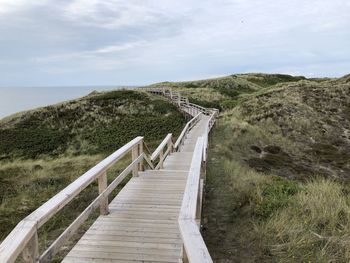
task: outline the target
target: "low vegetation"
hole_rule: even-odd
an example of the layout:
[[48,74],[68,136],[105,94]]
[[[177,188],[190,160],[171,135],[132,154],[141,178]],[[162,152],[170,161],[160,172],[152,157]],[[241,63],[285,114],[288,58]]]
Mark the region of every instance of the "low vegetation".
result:
[[350,223],[349,218],[350,205],[349,201],[350,151],[350,75],[337,79],[309,79],[284,75],[242,74],[211,80],[177,83],[161,83],[155,85],[168,87],[187,95],[202,106],[217,105],[222,111],[213,135],[209,156],[203,223],[203,235],[215,262],[349,262]]
[[[214,262],[350,262],[350,220],[349,178],[350,172],[350,75],[337,79],[311,79],[278,74],[240,74],[216,79],[180,83],[170,82],[155,84],[151,87],[169,87],[189,97],[190,101],[206,107],[215,107],[221,109],[220,117],[211,135],[203,219],[203,234]],[[115,91],[106,93],[93,93],[84,98],[20,114],[0,121],[0,234],[2,239],[18,221],[102,158],[135,136],[144,135],[147,142],[154,146],[171,130],[176,134],[180,133],[185,121],[176,109],[160,98],[148,96],[141,91]],[[40,234],[42,247],[46,247],[96,194],[96,186],[93,185],[66,209],[67,217],[57,216],[46,225]],[[109,174],[110,179],[128,160],[126,159]]]
[[[186,121],[183,115],[171,104],[161,98],[150,96],[142,91],[122,90],[100,93],[94,92],[84,98],[21,113],[0,120],[0,240],[4,239],[15,226],[22,219],[104,158],[132,139],[137,136],[144,136],[147,143],[152,150],[171,131],[176,137],[181,131]],[[39,231],[40,250],[43,251],[88,205],[97,195],[97,184],[95,183],[86,189],[66,207],[43,226]],[[130,162],[130,155],[126,157],[108,171],[109,182],[124,169]],[[79,233],[72,239],[72,244],[97,216],[97,212],[81,229]],[[71,244],[66,244],[55,260],[59,262],[62,257],[69,249]],[[111,197],[119,191],[125,182],[124,181]]]
[[145,140],[152,145],[169,132],[179,133],[183,127],[184,119],[174,106],[162,99],[151,97],[144,93],[128,90],[119,90],[110,92],[100,93],[95,92],[81,99],[22,113],[18,116],[7,118],[0,123],[0,160],[12,160],[16,158],[39,158],[43,155],[56,156],[67,154],[73,155],[110,153],[137,136],[145,136]]

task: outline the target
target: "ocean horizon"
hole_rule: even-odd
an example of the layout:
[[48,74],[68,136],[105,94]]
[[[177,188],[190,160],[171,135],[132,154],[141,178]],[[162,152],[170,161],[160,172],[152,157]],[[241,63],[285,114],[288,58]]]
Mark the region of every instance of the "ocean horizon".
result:
[[107,91],[115,89],[130,88],[136,88],[139,86],[115,85],[102,85],[98,86],[65,86],[61,87],[57,86],[45,87],[0,87],[0,119],[2,119],[18,112],[29,110],[62,102],[79,98],[85,96],[94,91]]

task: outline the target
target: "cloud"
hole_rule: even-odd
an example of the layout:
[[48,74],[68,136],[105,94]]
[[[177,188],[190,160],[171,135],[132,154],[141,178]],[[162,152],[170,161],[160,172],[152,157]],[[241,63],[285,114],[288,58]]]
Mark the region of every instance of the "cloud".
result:
[[32,7],[38,6],[43,4],[47,2],[46,0],[37,0],[33,1],[27,0],[0,0],[0,15],[8,14],[14,12]]
[[348,35],[350,6],[350,1],[342,0],[296,0],[292,1],[280,0],[215,0],[143,0],[60,0],[0,0],[0,70],[1,74],[0,85],[15,85],[43,83],[85,83],[141,83],[165,80],[185,79],[250,71],[266,71],[297,72],[319,76],[343,74],[350,59],[350,33]]

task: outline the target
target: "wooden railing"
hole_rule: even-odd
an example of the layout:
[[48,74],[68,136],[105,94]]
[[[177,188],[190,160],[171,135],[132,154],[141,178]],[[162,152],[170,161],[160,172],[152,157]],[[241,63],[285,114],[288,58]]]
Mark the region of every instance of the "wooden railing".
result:
[[179,221],[179,227],[182,238],[184,244],[183,249],[183,263],[211,263],[213,262],[200,232],[200,226],[202,210],[204,184],[206,173],[206,159],[208,144],[208,137],[219,111],[214,109],[207,123],[205,131],[203,135],[197,139],[195,148],[192,159],[189,173],[185,190],[182,204],[178,221]]
[[197,140],[191,163],[190,169],[187,181],[178,221],[181,235],[183,242],[183,263],[211,263],[213,262],[200,232],[200,227],[203,198],[203,191],[206,172],[206,166],[208,142],[209,134],[215,122],[219,112],[220,111],[214,108],[208,109],[198,105],[188,102],[188,99],[183,99],[179,92],[174,92],[170,89],[161,88],[148,90],[150,92],[164,96],[171,100],[175,104],[183,111],[194,117],[186,125],[174,146],[174,148],[179,150],[184,140],[185,136],[192,127],[201,119],[202,115],[210,116],[206,124],[204,133]]
[[152,154],[150,160],[154,163],[159,156],[159,161],[155,169],[162,169],[163,167],[163,163],[166,157],[173,151],[172,135],[170,132],[165,138],[156,149]]
[[196,263],[211,263],[213,262],[200,232],[200,226],[203,197],[203,192],[205,172],[205,167],[203,164],[203,151],[205,148],[205,137],[202,136],[197,140],[193,156],[185,190],[182,204],[178,221],[181,235],[183,242],[183,262]]
[[145,89],[149,92],[155,94],[161,95],[168,98],[171,102],[179,107],[183,111],[193,116],[197,115],[198,113],[202,113],[205,115],[211,115],[215,111],[218,115],[219,110],[214,108],[206,108],[196,104],[192,103],[189,102],[188,98],[181,96],[180,92],[175,92],[170,88],[151,88],[149,89]]
[[184,139],[185,141],[186,136],[191,129],[200,121],[201,117],[201,113],[199,113],[188,122],[187,123],[181,133],[174,145],[174,149],[177,151],[180,151],[181,145],[183,145]]
[[[0,262],[14,262],[22,252],[24,262],[47,262],[51,261],[62,245],[75,234],[78,229],[99,206],[100,214],[104,215],[109,214],[108,197],[113,191],[131,172],[133,176],[138,176],[138,172],[144,169],[144,163],[152,169],[161,169],[166,156],[175,151],[179,151],[188,133],[201,119],[203,114],[210,115],[204,135],[198,139],[193,156],[179,219],[179,225],[184,245],[184,254],[190,263],[212,262],[210,256],[202,238],[196,221],[200,220],[201,209],[203,196],[203,178],[201,178],[201,166],[205,170],[206,153],[208,142],[208,135],[218,113],[216,109],[206,109],[200,106],[189,103],[187,99],[171,92],[162,90],[160,94],[170,98],[172,102],[177,104],[182,111],[193,117],[185,126],[174,145],[172,141],[172,134],[168,134],[152,154],[145,143],[143,137],[137,137],[122,147],[99,163],[77,179],[21,221],[12,231],[0,245]],[[38,235],[38,229],[41,227],[79,194],[96,180],[98,181],[98,188],[99,194],[89,205],[41,255],[39,254]],[[107,170],[130,152],[132,161],[108,186],[107,182]],[[158,158],[157,166],[153,165]]]
[[[109,213],[108,208],[108,196],[130,172],[136,177],[138,172],[143,166],[143,160],[145,155],[143,152],[143,137],[137,137],[128,143],[99,163],[77,179],[29,215],[18,224],[0,245],[0,262],[14,262],[21,253],[25,262],[47,262],[51,260],[63,243],[69,239],[96,208],[100,207],[100,213],[104,215]],[[39,255],[38,240],[38,229],[57,213],[74,198],[95,180],[99,181],[98,184],[99,195],[51,245],[42,255]],[[119,160],[131,151],[132,161],[119,176],[116,177],[108,187],[107,182],[107,170]]]

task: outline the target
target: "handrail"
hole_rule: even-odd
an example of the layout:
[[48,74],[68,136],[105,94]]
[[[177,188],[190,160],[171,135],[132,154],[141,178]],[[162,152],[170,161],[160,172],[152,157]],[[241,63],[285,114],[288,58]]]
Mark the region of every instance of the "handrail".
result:
[[170,132],[159,145],[156,149],[152,154],[150,160],[153,161],[160,155],[162,150],[170,143],[172,144],[172,135]]
[[[14,262],[21,252],[25,250],[26,246],[31,248],[30,253],[36,253],[28,256],[34,260],[38,257],[38,247],[37,230],[58,212],[68,203],[97,178],[99,179],[99,190],[105,191],[106,187],[105,184],[107,184],[106,171],[114,164],[132,150],[133,154],[133,161],[135,161],[140,155],[139,145],[143,142],[143,137],[137,137],[131,141],[103,160],[85,173],[53,197],[46,202],[33,212],[21,221],[16,226],[0,245],[0,262]],[[133,173],[138,168],[133,166]],[[108,208],[108,199],[107,202],[107,210]]]
[[199,113],[194,113],[194,109],[195,110],[199,111],[206,115],[211,115],[211,113],[215,111],[218,112],[218,109],[212,108],[206,108],[196,104],[188,102],[188,98],[186,98],[181,96],[180,92],[175,92],[171,90],[173,89],[159,88],[152,88],[148,89],[145,89],[152,93],[162,95],[170,99],[170,100],[173,104],[177,104],[180,108],[183,107],[187,107],[191,109],[191,112],[184,111],[187,113],[193,116]]
[[178,222],[180,231],[184,245],[184,253],[189,262],[190,263],[213,263],[210,255],[199,230],[196,220],[198,217],[197,213],[198,209],[197,205],[201,194],[200,191],[201,171],[202,157],[203,157],[202,153],[204,146],[204,138],[200,136],[197,140],[186,185]]
[[128,167],[124,169],[120,175],[116,177],[108,187],[94,199],[94,200],[64,231],[51,245],[42,255],[39,260],[41,262],[48,262],[52,260],[54,255],[58,252],[59,248],[76,232],[83,222],[87,220],[89,216],[101,203],[103,199],[107,198],[112,192],[126,177],[132,170],[135,166],[139,164],[144,156],[143,152],[139,157],[132,162]]
[[[208,109],[189,102],[187,98],[181,96],[179,92],[166,91],[165,89],[153,92],[167,97],[185,113],[193,117],[185,126],[175,144],[172,143],[172,134],[168,134],[153,153],[149,159],[144,150],[150,152],[142,137],[137,137],[100,162],[69,185],[21,221],[12,231],[0,245],[0,262],[14,262],[22,251],[24,259],[29,262],[49,262],[60,248],[77,230],[95,209],[99,206],[102,215],[108,214],[108,196],[130,172],[136,177],[139,171],[144,169],[143,159],[152,170],[161,168],[165,159],[174,149],[178,151],[186,135],[201,118],[202,114],[210,115],[203,135],[197,140],[189,174],[179,218],[179,225],[184,245],[184,250],[190,263],[212,263],[211,259],[196,222],[201,211],[203,178],[201,180],[201,166],[206,160],[206,155],[208,140],[208,135],[214,123],[218,113],[218,109]],[[99,194],[78,217],[74,220],[40,257],[39,255],[38,240],[38,229],[63,208],[67,204],[96,179],[98,179]],[[107,170],[131,150],[133,162],[126,167],[119,176],[115,178],[108,187],[107,182]],[[159,156],[159,162],[155,168],[153,163]],[[167,151],[163,152],[167,145]]]

